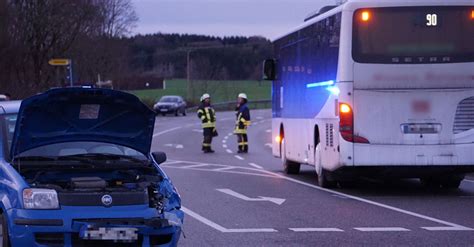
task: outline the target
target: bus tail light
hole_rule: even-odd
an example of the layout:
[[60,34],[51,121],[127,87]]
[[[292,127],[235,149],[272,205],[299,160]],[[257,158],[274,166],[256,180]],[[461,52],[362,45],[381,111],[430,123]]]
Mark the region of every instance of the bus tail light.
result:
[[353,113],[352,109],[350,105],[345,103],[340,103],[339,106],[340,126],[339,126],[341,137],[342,135],[343,139],[349,142],[356,143],[367,143],[368,145],[369,141],[365,138],[360,136],[354,135],[354,128]]

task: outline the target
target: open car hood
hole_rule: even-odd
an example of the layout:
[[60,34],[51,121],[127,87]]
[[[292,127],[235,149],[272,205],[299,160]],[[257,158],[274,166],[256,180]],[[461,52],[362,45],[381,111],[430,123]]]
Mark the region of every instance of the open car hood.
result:
[[155,113],[146,106],[135,96],[128,93],[106,89],[82,88],[60,88],[50,90],[44,93],[23,100],[19,112],[11,149],[11,157],[15,157],[25,151],[42,146],[56,143],[81,141],[110,143],[125,146],[136,150],[146,155],[150,152],[155,120]]

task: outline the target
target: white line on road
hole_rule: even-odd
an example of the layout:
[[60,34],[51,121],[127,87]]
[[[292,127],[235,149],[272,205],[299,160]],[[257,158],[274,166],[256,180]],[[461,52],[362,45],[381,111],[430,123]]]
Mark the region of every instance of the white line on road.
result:
[[474,183],[474,180],[466,179],[462,180],[466,182]]
[[221,167],[223,168],[212,169],[212,171],[217,172],[221,171],[232,170],[236,168],[234,167]]
[[183,166],[179,167],[185,169],[193,168],[204,167],[209,165],[207,164],[195,164],[197,165]]
[[226,143],[227,141],[225,138],[223,141],[222,139],[222,143]]
[[[452,230],[474,230],[474,229],[463,226],[453,223],[435,218],[406,210],[392,206],[391,206],[373,201],[359,197],[332,190],[328,189],[322,188],[318,186],[285,176],[280,174],[264,170],[260,170],[264,173],[270,174],[292,182],[322,191],[342,196],[361,202],[369,204],[375,206],[398,212],[404,214],[419,218],[438,223],[443,225],[447,225],[448,227],[443,228],[443,230],[451,229]],[[435,230],[440,228],[434,227],[426,227],[422,229]]]
[[397,232],[406,231],[410,231],[410,230],[405,228],[399,227],[359,227],[353,229],[364,232],[392,232],[396,231]]
[[226,149],[226,152],[230,154],[233,152],[229,149]]
[[344,230],[337,228],[289,228],[289,230],[296,232],[344,232]]
[[272,148],[272,143],[266,143],[265,146]]
[[263,169],[263,167],[258,165],[254,163],[248,163],[249,165],[254,167],[258,169]]
[[423,229],[430,231],[470,231],[474,230],[474,229],[462,226],[451,226],[447,227],[420,227]]
[[166,161],[166,162],[159,164],[162,165],[170,165],[179,163],[183,163],[179,161]]
[[271,129],[267,129],[266,132],[267,133],[271,133],[273,131]]
[[255,202],[259,202],[266,201],[274,203],[278,205],[284,204],[283,203],[287,200],[285,199],[280,198],[266,197],[260,196],[257,198],[251,198],[234,191],[230,189],[215,189],[218,191],[237,198],[246,201]]
[[[270,175],[274,178],[282,179],[298,184],[329,193],[338,195],[364,203],[383,208],[400,213],[412,216],[418,218],[434,222],[446,226],[440,227],[422,227],[423,229],[431,231],[449,231],[447,230],[456,231],[473,231],[474,229],[450,222],[417,213],[374,201],[336,191],[319,187],[320,186],[315,185],[295,179],[273,172],[264,170],[249,168],[244,168],[248,170],[258,171],[265,174]],[[264,174],[254,174],[248,173],[245,175],[256,175],[261,176]],[[237,173],[232,171],[220,171],[222,172]],[[187,161],[180,161],[186,163],[194,163]],[[211,163],[206,165],[212,165]]]
[[267,232],[269,233],[274,232],[278,232],[277,230],[270,228],[261,228],[233,229],[228,229],[204,217],[198,214],[183,206],[182,205],[181,209],[184,213],[193,218],[199,221],[204,224],[209,226],[214,229],[223,233],[258,233]]
[[183,149],[185,147],[181,144],[177,144],[175,148],[179,149]]
[[227,145],[225,144],[221,145],[223,146],[223,148],[227,149]]
[[181,127],[176,127],[174,128],[173,128],[159,132],[153,135],[153,137],[156,137],[163,134],[173,131],[183,128]]
[[234,157],[240,160],[244,160],[244,158],[238,155],[234,155]]
[[196,132],[203,133],[203,130],[201,129],[193,129],[192,131]]
[[225,135],[224,140],[227,140],[229,137],[230,136],[226,136]]

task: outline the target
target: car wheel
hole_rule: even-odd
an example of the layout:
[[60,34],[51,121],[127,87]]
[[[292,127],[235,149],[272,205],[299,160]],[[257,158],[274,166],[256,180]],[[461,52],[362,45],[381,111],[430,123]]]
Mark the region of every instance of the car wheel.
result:
[[9,233],[7,221],[6,216],[5,218],[4,214],[0,214],[2,230],[2,246],[4,247],[8,247],[10,246]]
[[281,143],[281,158],[283,166],[283,169],[286,174],[298,174],[300,171],[300,167],[301,167],[300,163],[299,163],[292,161],[291,161],[286,158],[285,146],[284,138]]

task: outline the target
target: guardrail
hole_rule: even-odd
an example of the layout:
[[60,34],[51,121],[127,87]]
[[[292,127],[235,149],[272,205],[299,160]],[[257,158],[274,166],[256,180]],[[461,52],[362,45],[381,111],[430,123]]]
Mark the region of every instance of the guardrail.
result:
[[[250,101],[247,103],[250,109],[264,109],[271,108],[272,102],[272,100],[268,99],[266,100],[256,100]],[[222,102],[214,104],[212,104],[212,107],[217,111],[224,111],[235,110],[236,105],[236,101],[230,101],[226,102]],[[187,111],[191,112],[193,111],[197,111],[198,106],[195,106],[187,108]]]

